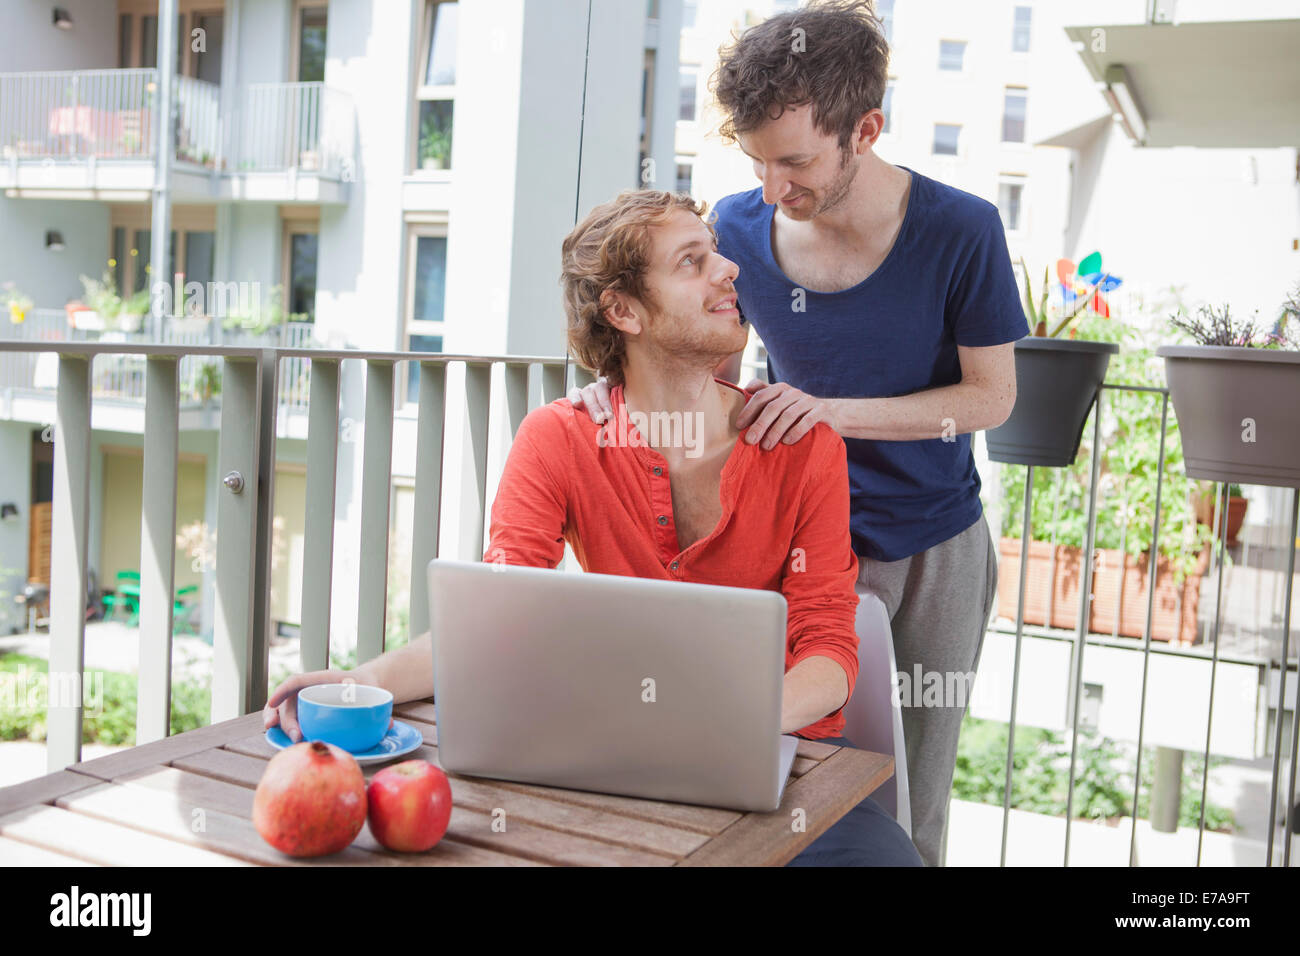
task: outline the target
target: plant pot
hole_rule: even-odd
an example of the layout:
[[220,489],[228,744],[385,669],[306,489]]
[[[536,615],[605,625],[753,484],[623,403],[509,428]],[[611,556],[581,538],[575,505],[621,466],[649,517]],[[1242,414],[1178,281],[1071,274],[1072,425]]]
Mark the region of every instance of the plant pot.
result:
[[1076,457],[1083,428],[1107,369],[1110,356],[1118,352],[1118,344],[1036,337],[1026,337],[1015,343],[1017,398],[1011,414],[1004,424],[985,433],[989,458],[997,462],[1058,467],[1070,465]]
[[106,326],[102,316],[95,310],[81,309],[68,312],[70,323],[73,328],[92,331],[103,331]]
[[1165,359],[1167,382],[1179,427],[1187,476],[1221,482],[1257,484],[1300,488],[1300,443],[1295,440],[1295,411],[1300,405],[1300,352],[1241,347],[1237,346],[1161,346],[1156,353]]
[[117,321],[117,328],[121,331],[128,333],[134,333],[139,331],[143,323],[143,315],[137,314],[119,314]]
[[319,169],[320,165],[319,154],[315,151],[302,151],[300,154],[299,168],[305,171],[315,171]]
[[171,318],[168,324],[171,331],[177,334],[198,334],[204,332],[209,326],[209,318],[205,316],[198,317]]
[[[1089,632],[1142,639],[1147,607],[1147,555],[1133,556],[1114,549],[1097,549],[1093,577],[1093,597],[1089,609]],[[1024,622],[1067,630],[1077,630],[1083,567],[1079,548],[1058,545],[1054,550],[1049,542],[1031,541],[1025,597]],[[1177,585],[1166,557],[1157,560],[1155,600],[1152,613],[1151,640],[1189,644],[1197,642],[1197,617],[1201,580],[1208,566],[1209,549],[1200,553],[1195,569]],[[999,549],[998,616],[1015,621],[1020,571],[1020,540],[1002,537]]]
[[[1227,518],[1227,543],[1235,544],[1244,521],[1248,505],[1248,498],[1230,495]],[[1218,523],[1215,519],[1215,509],[1218,496],[1212,493],[1201,493],[1195,497],[1194,509],[1198,523],[1211,529],[1211,533],[1217,537],[1218,531]]]
[[441,170],[445,168],[445,161],[439,157],[427,157],[421,160],[421,168],[424,170]]

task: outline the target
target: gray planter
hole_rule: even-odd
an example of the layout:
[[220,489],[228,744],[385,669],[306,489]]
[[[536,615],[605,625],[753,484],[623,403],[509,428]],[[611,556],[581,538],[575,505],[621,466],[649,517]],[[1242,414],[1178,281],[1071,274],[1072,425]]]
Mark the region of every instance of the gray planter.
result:
[[1027,337],[1015,343],[1017,398],[1011,414],[1004,424],[985,433],[990,460],[1006,463],[1059,467],[1071,464],[1076,456],[1083,428],[1099,388],[1104,380],[1111,355],[1118,352],[1118,344],[1112,343],[1036,337]]
[[1295,418],[1300,407],[1300,352],[1241,347],[1192,345],[1188,346],[1162,346],[1156,353],[1165,359],[1167,381],[1179,428],[1187,476],[1218,481],[1300,488],[1300,429]]

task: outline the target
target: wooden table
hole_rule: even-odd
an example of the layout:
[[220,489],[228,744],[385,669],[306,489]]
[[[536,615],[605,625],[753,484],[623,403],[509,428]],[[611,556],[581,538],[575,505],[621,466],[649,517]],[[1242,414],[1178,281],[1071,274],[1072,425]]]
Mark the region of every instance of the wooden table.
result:
[[[69,768],[0,791],[0,865],[345,865],[452,866],[621,865],[626,866],[783,865],[893,774],[893,757],[802,740],[779,810],[768,813],[749,813],[450,775],[454,807],[447,835],[424,855],[384,851],[366,826],[348,849],[329,857],[301,860],[285,856],[264,842],[251,823],[254,790],[275,750],[265,740],[260,712],[73,765]],[[409,756],[438,763],[433,703],[422,701],[396,706],[395,715],[423,733],[425,744]],[[792,810],[804,809],[807,830],[794,832]],[[493,831],[493,811],[505,810],[505,832]],[[388,763],[363,766],[367,778]]]

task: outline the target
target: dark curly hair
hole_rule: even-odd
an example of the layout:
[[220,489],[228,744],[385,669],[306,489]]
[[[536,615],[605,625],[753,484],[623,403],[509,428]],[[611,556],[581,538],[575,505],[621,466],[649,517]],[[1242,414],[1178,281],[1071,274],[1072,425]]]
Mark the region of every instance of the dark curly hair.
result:
[[644,281],[651,246],[650,227],[666,223],[676,209],[684,209],[698,215],[713,232],[706,202],[697,202],[687,194],[643,189],[622,191],[617,197],[595,207],[563,241],[561,278],[570,349],[584,367],[605,376],[612,387],[623,383],[626,346],[623,332],[610,324],[604,314],[609,302],[601,303],[604,292],[622,292],[653,306],[656,301]]
[[735,142],[737,134],[749,132],[780,116],[788,108],[811,104],[813,124],[820,132],[837,136],[840,149],[848,151],[856,125],[864,113],[881,108],[888,78],[888,48],[881,23],[870,0],[813,0],[806,7],[776,15],[747,30],[720,52],[720,63],[709,84],[726,118],[718,130],[726,141]]

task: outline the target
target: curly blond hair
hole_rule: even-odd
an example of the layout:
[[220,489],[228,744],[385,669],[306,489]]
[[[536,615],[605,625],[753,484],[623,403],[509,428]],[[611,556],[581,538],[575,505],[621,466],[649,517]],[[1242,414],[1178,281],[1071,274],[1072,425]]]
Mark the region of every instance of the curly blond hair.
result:
[[707,205],[683,193],[643,189],[622,191],[617,197],[595,207],[563,241],[561,279],[567,322],[569,348],[583,366],[606,377],[611,386],[623,384],[626,347],[623,333],[609,323],[604,314],[609,303],[601,300],[605,292],[622,292],[652,306],[656,304],[644,280],[651,246],[650,228],[667,222],[675,210],[685,209],[700,217],[713,233]]

